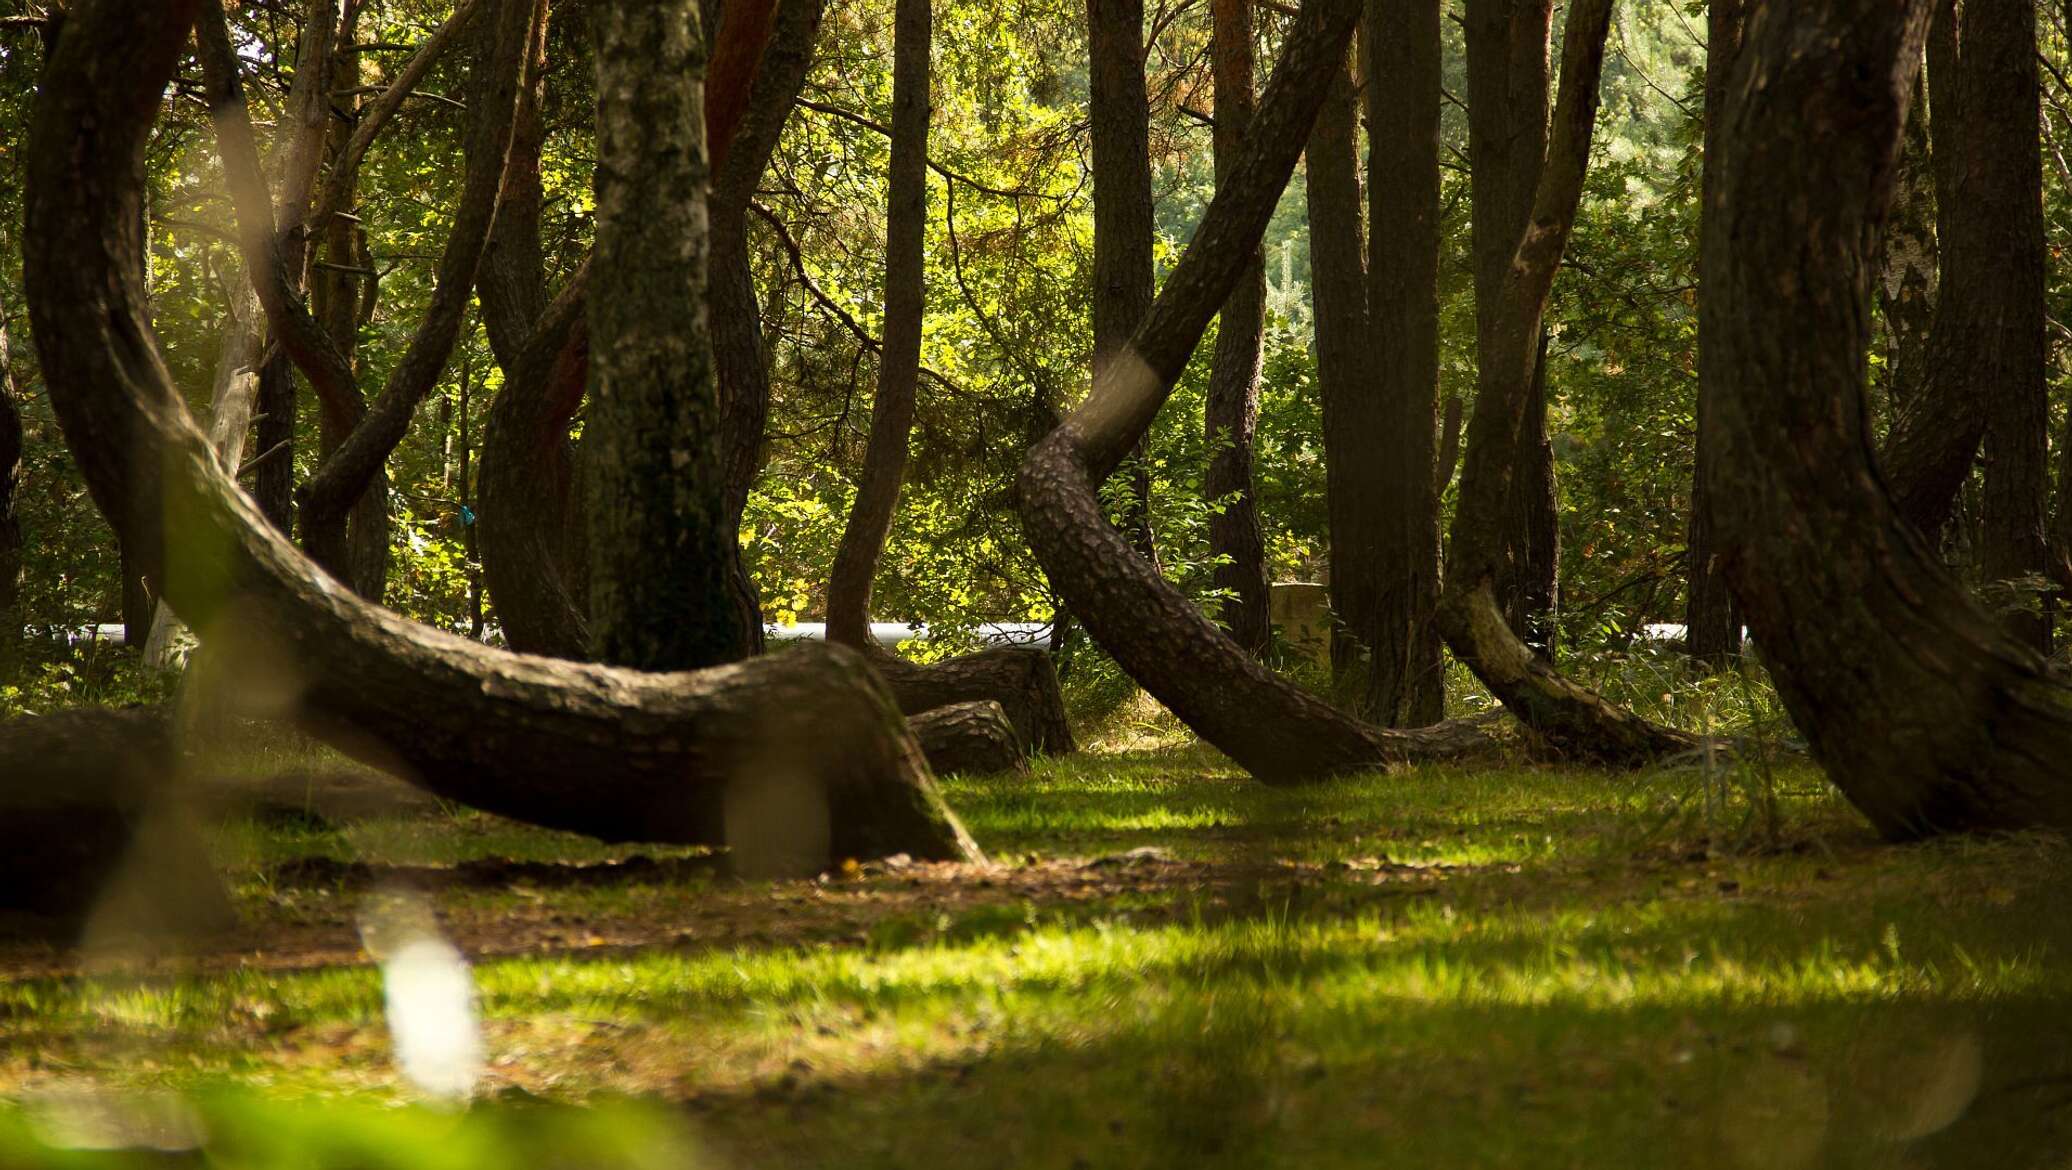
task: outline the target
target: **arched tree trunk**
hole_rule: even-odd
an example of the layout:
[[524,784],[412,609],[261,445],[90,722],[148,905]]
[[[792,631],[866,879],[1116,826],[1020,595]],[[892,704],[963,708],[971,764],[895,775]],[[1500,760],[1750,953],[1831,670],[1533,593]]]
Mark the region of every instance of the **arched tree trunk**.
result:
[[[1942,274],[1937,293],[1925,384],[1899,406],[1880,459],[1900,513],[1937,543],[1982,442],[1994,432],[1987,544],[1988,576],[2034,572],[2043,565],[2039,488],[2043,441],[2038,415],[2046,349],[2040,276],[2043,260],[2033,0],[1960,5],[1954,0],[1938,0],[1927,45],[1930,132]],[[2024,622],[2024,636],[2040,648],[2047,632],[2040,623]]]
[[281,684],[267,695],[321,726],[334,740],[377,755],[427,789],[492,812],[608,838],[750,844],[808,827],[787,853],[828,859],[903,851],[926,857],[978,857],[977,850],[948,813],[882,685],[852,652],[811,649],[695,673],[651,674],[498,652],[416,625],[338,590],[271,529],[215,463],[160,362],[133,269],[139,246],[137,161],[195,15],[196,0],[147,5],[100,0],[75,13],[65,44],[47,77],[30,146],[25,268],[37,343],[54,404],[96,501],[120,528],[151,512],[172,516],[183,540],[165,591],[182,618],[209,637],[270,646]]
[[1970,600],[1896,508],[1873,460],[1865,414],[1871,259],[1887,205],[1929,8],[1925,0],[1820,0],[1759,10],[1749,24],[1723,132],[1725,167],[1718,211],[1704,227],[1704,275],[1722,294],[1708,302],[1703,327],[1732,378],[1708,385],[1723,447],[1709,471],[1726,570],[1789,711],[1833,781],[1890,838],[1953,830],[2072,825],[2072,785],[2065,784],[2064,761],[2072,757],[2072,692]]
[[[1213,584],[1223,593],[1222,618],[1234,641],[1256,656],[1264,656],[1270,644],[1269,588],[1253,472],[1265,310],[1265,278],[1261,253],[1257,247],[1220,314],[1205,403],[1205,441],[1209,461],[1204,475],[1203,493],[1216,508],[1209,519],[1209,548],[1219,561],[1212,573]],[[1251,123],[1255,101],[1253,0],[1213,0],[1211,53],[1215,98],[1213,147],[1219,183],[1234,164]]]
[[828,589],[827,638],[858,649],[870,648],[869,616],[872,588],[897,505],[907,462],[921,360],[921,345],[926,306],[925,269],[925,230],[927,222],[927,158],[930,105],[931,0],[898,0],[895,19],[893,103],[883,304],[883,336],[866,453],[853,504],[833,561]]
[[[1149,156],[1149,99],[1145,76],[1144,9],[1142,0],[1088,0],[1089,108],[1094,200],[1094,228],[1092,309],[1094,382],[1098,384],[1129,343],[1154,301],[1155,210]],[[1156,566],[1157,554],[1150,514],[1151,479],[1146,449],[1139,439],[1120,525],[1139,554]]]
[[[1694,738],[1638,719],[1564,677],[1523,642],[1504,616],[1494,589],[1513,543],[1504,521],[1523,445],[1534,437],[1528,426],[1544,309],[1580,198],[1593,128],[1610,0],[1579,0],[1567,13],[1560,90],[1529,216],[1521,222],[1512,257],[1478,342],[1478,392],[1469,430],[1438,621],[1452,651],[1523,722],[1564,753],[1613,763],[1636,764],[1692,748]],[[1532,15],[1519,39],[1532,44],[1539,18]],[[1469,21],[1490,19],[1486,10]]]
[[1555,520],[1540,513],[1553,508],[1551,461],[1541,458],[1547,439],[1542,384],[1537,381],[1537,318],[1543,307],[1533,307],[1533,348],[1521,358],[1512,335],[1519,329],[1518,310],[1505,296],[1517,247],[1531,221],[1547,155],[1550,78],[1548,52],[1553,0],[1473,0],[1462,13],[1466,52],[1472,204],[1472,251],[1476,311],[1477,405],[1492,394],[1520,413],[1519,432],[1504,454],[1506,492],[1501,507],[1489,517],[1501,540],[1491,586],[1512,630],[1536,649],[1547,650],[1555,569],[1552,545],[1545,539]]

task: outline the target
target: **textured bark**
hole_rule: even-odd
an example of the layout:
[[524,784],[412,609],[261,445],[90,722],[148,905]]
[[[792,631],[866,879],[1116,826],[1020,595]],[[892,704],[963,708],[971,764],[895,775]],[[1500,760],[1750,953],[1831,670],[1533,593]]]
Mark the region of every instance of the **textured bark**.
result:
[[588,309],[592,406],[584,441],[596,458],[589,480],[592,644],[599,661],[651,670],[686,669],[732,661],[744,638],[732,597],[724,467],[719,450],[719,404],[705,309],[707,168],[701,95],[704,48],[693,0],[642,0],[595,11],[598,72],[597,240]]
[[[1741,623],[1717,557],[1706,467],[1717,455],[1716,425],[1706,407],[1708,396],[1701,391],[1695,414],[1696,435],[1692,500],[1686,548],[1686,651],[1698,663],[1714,667],[1724,666],[1739,653]],[[1744,20],[1743,0],[1714,0],[1709,5],[1701,182],[1701,219],[1716,213],[1720,168],[1719,134]],[[1699,371],[1701,383],[1726,375],[1725,369],[1708,358],[1709,341],[1701,332]],[[1717,293],[1701,281],[1698,293],[1701,302]]]
[[986,775],[1027,769],[1024,750],[1016,729],[999,703],[987,700],[959,703],[940,707],[912,717],[909,723],[927,758],[931,769],[938,774]]
[[946,705],[978,701],[999,702],[1016,728],[1020,740],[1032,752],[1056,755],[1069,754],[1076,749],[1051,653],[1032,647],[998,647],[973,654],[921,666],[885,654],[872,660],[889,685],[902,712],[914,716]]
[[195,12],[196,0],[171,0],[161,5],[97,4],[78,13],[44,89],[30,146],[25,269],[35,334],[52,399],[97,504],[112,517],[170,508],[182,533],[182,560],[168,575],[167,596],[185,621],[230,643],[266,644],[292,681],[270,691],[338,743],[380,759],[430,791],[492,812],[606,838],[759,845],[808,821],[819,827],[787,854],[828,860],[904,851],[926,857],[975,858],[979,853],[945,808],[884,687],[852,651],[815,647],[710,671],[652,674],[503,653],[414,624],[339,590],[267,526],[216,464],[160,362],[131,266],[138,252],[136,164]]
[[[482,322],[494,357],[507,376],[513,372],[548,303],[541,220],[544,196],[541,163],[545,129],[543,119],[549,3],[538,0],[527,51],[526,72],[519,90],[502,190],[496,216],[476,273],[475,286]],[[497,47],[494,26],[485,21],[475,25],[471,44],[472,72],[484,77],[493,69]],[[470,129],[464,145],[471,152],[492,141],[483,123],[491,114],[486,106],[471,105],[466,113]]]
[[869,613],[873,584],[897,505],[907,462],[921,360],[921,344],[926,305],[927,152],[930,105],[931,0],[898,0],[895,21],[894,74],[883,300],[883,338],[867,448],[855,498],[832,564],[827,601],[827,639],[860,649],[870,642]]
[[1209,320],[1228,297],[1257,246],[1321,106],[1337,78],[1359,14],[1359,0],[1308,0],[1296,20],[1255,117],[1253,131],[1128,349],[1108,366],[1088,397],[1025,460],[1019,480],[1019,508],[1036,554],[1071,609],[1102,648],[1191,728],[1262,780],[1290,783],[1417,758],[1457,755],[1477,735],[1451,726],[1403,733],[1359,723],[1274,675],[1220,631],[1106,523],[1095,489],[1124,459],[1163,406]]
[[1331,650],[1336,687],[1354,716],[1387,726],[1397,722],[1392,679],[1402,673],[1388,655],[1374,649],[1383,642],[1380,619],[1381,551],[1390,501],[1384,490],[1388,461],[1375,455],[1386,439],[1381,398],[1381,364],[1371,352],[1361,184],[1357,149],[1358,103],[1352,75],[1343,67],[1319,113],[1305,151],[1312,310],[1325,459],[1331,567],[1330,598],[1335,620]]
[[[1566,20],[1560,90],[1551,134],[1530,206],[1485,314],[1478,267],[1478,392],[1468,432],[1451,545],[1437,618],[1449,647],[1511,711],[1561,753],[1613,763],[1636,764],[1692,748],[1692,737],[1641,720],[1560,675],[1544,656],[1533,653],[1506,621],[1495,588],[1515,547],[1514,534],[1504,522],[1525,446],[1537,439],[1529,420],[1545,305],[1573,223],[1588,160],[1610,7],[1609,0],[1577,0]],[[1524,47],[1544,42],[1543,12],[1511,9],[1509,37]],[[1499,0],[1477,0],[1468,15],[1472,34],[1485,48],[1494,33],[1487,25],[1508,7]],[[1485,231],[1478,197],[1476,251],[1493,246]],[[1510,75],[1531,89],[1536,71],[1527,68]],[[1519,132],[1530,136],[1533,119]]]
[[171,732],[161,711],[78,711],[0,721],[0,909],[27,917],[0,917],[0,933],[24,932],[72,942],[97,923],[104,929],[176,936],[204,935],[235,926],[235,914],[198,831],[162,799],[176,764]]
[[2072,756],[2072,692],[1970,600],[1899,511],[1875,469],[1865,415],[1872,251],[1887,208],[1929,5],[1878,0],[1826,0],[1794,6],[1790,22],[1763,8],[1749,26],[1723,133],[1724,171],[1719,213],[1705,224],[1705,275],[1726,293],[1708,305],[1705,327],[1735,379],[1710,387],[1722,434],[1722,457],[1710,466],[1727,572],[1788,709],[1836,786],[1888,836],[1900,839],[1939,831],[2072,825],[2072,788],[2064,784],[2064,761]]
[[293,360],[278,346],[269,346],[258,372],[257,407],[253,440],[253,458],[261,460],[253,471],[250,491],[270,525],[286,535],[293,531],[293,495],[298,404],[298,387]]
[[2047,552],[2049,398],[2045,236],[2035,0],[1976,0],[1963,6],[1959,45],[1969,146],[1976,160],[1960,200],[1975,191],[1989,203],[1978,212],[1990,215],[1992,280],[1988,318],[1994,329],[1985,366],[1970,369],[1985,412],[1981,564],[1983,580],[1999,589],[2010,635],[2042,654],[2051,650],[2051,624],[2030,584],[2045,572]]
[[1890,406],[1895,408],[1915,397],[1928,376],[1929,346],[1941,268],[1936,230],[1937,200],[1930,148],[1925,78],[1917,84],[1895,180],[1893,202],[1879,246],[1876,297],[1888,338],[1884,384]]
[[1372,616],[1363,620],[1363,643],[1372,655],[1366,717],[1394,726],[1426,726],[1444,715],[1443,658],[1435,614],[1439,588],[1441,479],[1436,469],[1435,432],[1438,371],[1439,121],[1443,49],[1437,0],[1369,0],[1365,41],[1370,158],[1369,219],[1388,228],[1372,236],[1367,288],[1372,344],[1381,377],[1374,438],[1382,453],[1371,472],[1373,494],[1356,505],[1377,515],[1379,528],[1373,551]]
[[[512,648],[576,659],[589,654],[586,551],[583,524],[566,521],[576,509],[570,495],[577,471],[566,437],[569,422],[582,400],[589,356],[586,312],[589,268],[585,262],[539,319],[486,418],[481,471],[480,538],[485,578]],[[765,168],[811,61],[825,0],[783,0],[760,67],[751,77],[707,75],[707,92],[716,93],[725,85],[753,85],[737,126],[716,125],[713,104],[705,108],[708,142],[733,142],[714,177],[709,214],[711,234],[710,321],[720,394],[730,516],[736,528],[759,462],[769,389],[755,298],[742,240],[743,212]],[[734,599],[744,636],[740,656],[756,654],[763,644],[760,611],[736,549],[731,559]],[[721,38],[752,32],[721,21]],[[714,62],[739,60],[739,54],[722,47]]]
[[[1262,253],[1257,248],[1221,311],[1205,401],[1204,428],[1209,460],[1204,476],[1203,493],[1215,509],[1209,519],[1209,548],[1219,562],[1212,571],[1212,583],[1225,594],[1220,614],[1234,641],[1254,655],[1263,656],[1270,646],[1269,588],[1253,472],[1263,345],[1265,282]],[[1216,99],[1212,142],[1219,183],[1233,165],[1247,134],[1255,105],[1252,0],[1212,0],[1212,67]]]
[[[1142,0],[1087,0],[1089,39],[1089,108],[1094,199],[1094,241],[1092,307],[1094,383],[1098,385],[1127,347],[1154,301],[1155,212],[1149,155],[1149,100],[1145,73],[1144,12]],[[1156,544],[1149,513],[1150,475],[1145,449],[1139,442],[1120,523],[1137,552],[1156,565]]]
[[[1523,410],[1517,437],[1506,449],[1506,490],[1501,507],[1490,515],[1502,538],[1501,555],[1494,563],[1493,592],[1513,630],[1530,644],[1545,649],[1557,566],[1541,533],[1553,529],[1555,519],[1535,513],[1553,506],[1553,492],[1541,482],[1552,477],[1551,461],[1541,459],[1547,440],[1544,404],[1534,399],[1539,307],[1532,307],[1531,346],[1522,356],[1515,335],[1523,323],[1505,295],[1518,242],[1526,234],[1547,154],[1550,77],[1548,52],[1553,0],[1476,0],[1464,9],[1463,23],[1467,59],[1472,201],[1472,253],[1476,302],[1477,406],[1494,391],[1510,408]],[[1520,393],[1529,399],[1523,406],[1511,406]]]
[[[1939,0],[1927,46],[1931,158],[1937,193],[1937,232],[1942,266],[1924,386],[1900,406],[1879,460],[1900,512],[1933,540],[1940,535],[1995,413],[2004,413],[1996,463],[2017,480],[2032,482],[2035,440],[2011,433],[2032,424],[2043,359],[2040,182],[2033,0],[1960,6],[1953,0]],[[2028,506],[2012,498],[2031,489],[2027,482],[1997,507],[1998,526],[2021,551],[2002,550],[2008,562],[2040,561],[2029,536]]]

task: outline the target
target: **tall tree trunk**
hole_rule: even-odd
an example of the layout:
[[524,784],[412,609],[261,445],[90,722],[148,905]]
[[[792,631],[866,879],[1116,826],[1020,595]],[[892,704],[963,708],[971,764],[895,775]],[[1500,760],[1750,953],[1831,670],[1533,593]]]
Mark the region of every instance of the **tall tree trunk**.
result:
[[883,304],[883,340],[867,450],[854,502],[833,562],[827,600],[827,638],[860,649],[870,647],[869,614],[873,583],[896,509],[907,460],[920,367],[925,308],[925,230],[927,222],[927,159],[930,100],[929,66],[932,36],[931,0],[897,0],[895,23],[893,103]]
[[1452,756],[1483,742],[1477,729],[1451,726],[1410,732],[1381,730],[1351,719],[1309,693],[1279,678],[1231,641],[1106,523],[1095,487],[1119,466],[1155,419],[1211,318],[1226,300],[1261,238],[1319,110],[1339,76],[1359,13],[1359,0],[1307,0],[1287,38],[1244,148],[1129,347],[1133,363],[1109,366],[1084,401],[1028,454],[1019,477],[1019,511],[1037,557],[1093,638],[1141,684],[1199,734],[1263,780],[1288,783],[1420,757]]
[[1973,209],[1986,219],[1992,267],[1989,366],[1972,371],[1985,413],[1981,570],[1985,581],[2000,588],[2011,636],[2043,654],[2051,648],[2050,622],[2031,583],[2046,571],[2049,419],[2046,269],[2035,0],[1973,0],[1962,7],[1959,49],[1969,131],[1966,144],[1977,159],[1965,178],[1987,206]]
[[1549,336],[1543,324],[1533,360],[1529,392],[1505,525],[1512,574],[1508,586],[1499,586],[1498,595],[1506,599],[1505,617],[1509,625],[1536,654],[1552,660],[1558,640],[1559,596],[1558,582],[1559,552],[1558,492],[1552,446],[1547,429],[1546,358]]
[[[1264,656],[1270,645],[1269,587],[1253,471],[1265,313],[1265,281],[1262,253],[1255,246],[1249,264],[1221,311],[1205,404],[1205,437],[1209,460],[1204,477],[1204,494],[1214,507],[1209,520],[1209,548],[1219,561],[1212,573],[1213,584],[1223,593],[1222,618],[1234,641],[1256,656]],[[1234,165],[1255,111],[1253,0],[1212,0],[1212,66],[1215,88],[1214,157],[1219,183]]]
[[24,641],[24,628],[20,602],[23,579],[23,539],[17,511],[17,499],[22,463],[24,432],[18,407],[5,305],[0,305],[0,679],[9,678],[20,659]]
[[252,475],[251,493],[269,524],[285,535],[293,532],[293,496],[299,393],[293,360],[277,345],[268,344],[258,375],[259,379],[253,441],[254,458],[260,460]]
[[[2007,5],[1980,3],[1976,12],[1954,0],[1937,0],[1927,44],[1929,119],[1941,266],[1924,386],[1901,404],[1878,460],[1901,514],[1938,544],[1994,415],[2004,407],[1999,480],[2032,478],[2033,450],[2017,450],[2013,414],[2032,414],[2042,345],[2039,290],[2040,211],[2027,205],[2040,199],[2040,158],[2037,138],[2033,28],[2025,37],[2012,27],[2021,16]],[[2009,497],[1996,510],[2009,545],[2028,545],[2026,508]],[[2016,562],[2035,558],[2034,550],[2003,548],[1995,559]],[[2019,0],[2013,7],[2034,17],[2034,0]],[[2027,64],[2014,60],[2022,42],[2031,46]]]
[[[1740,621],[1718,559],[1707,487],[1709,461],[1717,457],[1716,426],[1706,407],[1708,396],[1701,390],[1695,414],[1696,436],[1693,485],[1686,554],[1686,651],[1696,662],[1712,667],[1725,666],[1740,650]],[[1710,0],[1707,10],[1708,24],[1700,193],[1701,219],[1715,214],[1720,178],[1719,134],[1745,17],[1743,0]],[[1725,373],[1716,362],[1707,361],[1710,340],[1700,333],[1700,383]],[[1698,295],[1701,302],[1717,294],[1701,280]]]
[[1476,300],[1477,404],[1494,388],[1522,377],[1518,392],[1526,395],[1519,437],[1506,451],[1508,495],[1493,519],[1502,542],[1493,580],[1494,595],[1514,632],[1535,648],[1545,650],[1546,603],[1553,597],[1552,565],[1539,533],[1554,523],[1535,511],[1552,505],[1552,492],[1541,490],[1540,479],[1553,473],[1539,455],[1547,440],[1544,403],[1534,404],[1538,328],[1535,320],[1533,346],[1521,361],[1506,334],[1520,325],[1503,298],[1517,244],[1525,235],[1546,155],[1550,80],[1548,51],[1553,0],[1475,0],[1464,9],[1470,135],[1473,269]]
[[[1155,216],[1149,157],[1149,101],[1145,73],[1144,12],[1142,0],[1087,0],[1090,68],[1089,102],[1094,199],[1093,378],[1097,384],[1116,361],[1127,359],[1129,342],[1153,303]],[[1157,556],[1149,509],[1151,479],[1146,449],[1141,441],[1136,446],[1121,524],[1138,553],[1156,566]]]
[[705,148],[701,32],[693,0],[642,0],[596,10],[599,167],[596,182],[598,229],[589,317],[593,404],[584,439],[596,457],[590,479],[593,644],[598,660],[648,670],[687,669],[735,660],[744,637],[732,599],[724,467],[719,450],[719,404],[704,303],[706,281]]
[[182,52],[197,0],[167,0],[162,4],[95,3],[79,11],[45,80],[29,156],[25,267],[34,331],[54,406],[98,506],[117,518],[170,509],[186,539],[166,591],[184,621],[266,642],[303,685],[284,688],[299,712],[341,743],[378,744],[388,763],[440,795],[505,815],[608,838],[727,844],[738,857],[770,856],[793,869],[900,851],[942,859],[982,859],[946,808],[884,688],[852,651],[816,647],[710,671],[657,675],[497,652],[410,622],[338,590],[266,525],[215,463],[161,363],[130,267],[139,245],[133,217],[142,195],[134,168]]
[[1929,5],[1925,0],[1820,0],[1792,6],[1788,20],[1773,6],[1750,24],[1723,133],[1725,168],[1718,214],[1704,224],[1704,275],[1724,294],[1707,302],[1703,327],[1731,378],[1706,385],[1722,436],[1721,457],[1708,466],[1726,570],[1790,714],[1834,782],[1888,837],[1901,838],[1948,830],[2072,825],[2072,787],[2064,784],[2064,761],[2072,756],[2072,692],[1965,594],[1899,510],[1873,466],[1864,394],[1871,313],[1871,256],[1889,201]]
[[[1380,554],[1394,501],[1385,487],[1391,461],[1376,454],[1389,437],[1382,398],[1383,377],[1371,345],[1358,141],[1359,111],[1354,78],[1343,65],[1323,104],[1305,150],[1313,320],[1325,459],[1330,552],[1330,598],[1335,617],[1331,648],[1335,685],[1353,715],[1384,726],[1397,724],[1396,682],[1406,666],[1384,648],[1389,644],[1381,607],[1384,570]],[[1376,28],[1370,7],[1367,30]]]
[[1892,208],[1879,243],[1876,301],[1888,336],[1884,385],[1889,406],[1895,411],[1917,395],[1928,376],[1930,340],[1941,269],[1937,233],[1938,203],[1930,147],[1925,77],[1917,82],[1894,186]]
[[[1498,603],[1497,584],[1507,571],[1517,542],[1505,521],[1515,479],[1525,467],[1524,448],[1538,437],[1530,428],[1533,385],[1547,299],[1574,221],[1588,163],[1611,0],[1575,0],[1564,31],[1560,89],[1529,215],[1517,221],[1520,232],[1486,315],[1478,299],[1478,392],[1468,432],[1446,575],[1438,611],[1441,630],[1454,654],[1520,719],[1556,748],[1576,756],[1623,763],[1641,762],[1690,748],[1692,737],[1641,720],[1564,677],[1520,639]],[[1475,0],[1467,16],[1472,41],[1485,56],[1500,32],[1515,47],[1510,59],[1531,64],[1533,46],[1545,43],[1544,7]],[[1511,71],[1512,83],[1537,93],[1544,66]],[[1490,247],[1478,198],[1475,248]],[[1520,133],[1530,137],[1537,122],[1529,117]],[[1503,158],[1513,142],[1493,148]]]
[[1375,358],[1381,375],[1375,440],[1382,446],[1380,459],[1348,451],[1348,458],[1373,462],[1374,493],[1352,505],[1378,515],[1371,590],[1374,608],[1364,639],[1372,654],[1370,703],[1361,713],[1389,726],[1426,726],[1444,717],[1442,645],[1435,620],[1441,547],[1440,479],[1435,466],[1438,368],[1439,128],[1443,51],[1438,0],[1369,0],[1364,50],[1368,63],[1369,219],[1387,229],[1371,235],[1367,293]]
[[[570,494],[581,470],[568,451],[567,426],[582,400],[589,358],[586,312],[590,269],[586,260],[540,317],[486,417],[480,471],[480,534],[485,580],[512,648],[578,659],[589,653],[585,524],[560,521],[572,512]],[[731,100],[706,104],[706,133],[716,167],[708,217],[711,234],[711,322],[729,473],[729,510],[735,528],[756,467],[769,392],[759,330],[745,254],[739,247],[743,211],[767,164],[811,59],[825,0],[780,0],[775,26],[764,25],[755,16],[766,0],[741,0],[722,11],[718,38],[759,37],[750,53],[721,44],[706,77],[707,92],[749,90],[749,99],[736,124],[718,120],[737,105]],[[760,613],[736,549],[730,561],[742,657],[761,649]]]

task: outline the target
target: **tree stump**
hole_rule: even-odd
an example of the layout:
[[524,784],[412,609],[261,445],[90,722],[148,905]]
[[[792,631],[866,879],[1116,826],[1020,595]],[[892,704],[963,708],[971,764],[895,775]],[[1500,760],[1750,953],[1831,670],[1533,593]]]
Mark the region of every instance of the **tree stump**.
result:
[[80,710],[0,722],[0,912],[0,931],[74,940],[96,925],[112,932],[162,936],[207,934],[235,925],[235,915],[198,834],[169,798],[176,761],[169,721],[161,710]]
[[913,716],[908,722],[922,747],[932,770],[939,775],[954,773],[981,775],[1026,770],[1024,745],[1006,710],[998,701],[984,700],[950,704]]

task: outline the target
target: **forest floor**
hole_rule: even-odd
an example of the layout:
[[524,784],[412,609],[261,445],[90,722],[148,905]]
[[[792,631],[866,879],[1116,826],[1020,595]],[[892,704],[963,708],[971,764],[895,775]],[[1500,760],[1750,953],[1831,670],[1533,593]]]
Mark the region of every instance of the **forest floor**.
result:
[[[1810,768],[1677,769],[1637,777],[1552,768],[1414,772],[1272,791],[1203,748],[1182,746],[1040,762],[1031,775],[945,781],[948,798],[993,858],[987,867],[872,862],[801,882],[736,883],[693,851],[614,848],[454,810],[344,824],[227,824],[212,838],[244,925],[208,952],[175,957],[0,946],[0,1096],[0,1142],[75,1141],[83,1086],[180,1094],[219,1165],[304,1165],[544,1165],[561,1149],[578,1165],[863,1166],[2043,1166],[2063,1170],[2072,1137],[2072,847],[2044,836],[1884,846]],[[477,1109],[395,1108],[413,1097],[396,1069],[379,965],[385,920],[425,912],[472,962],[487,1055]]]

